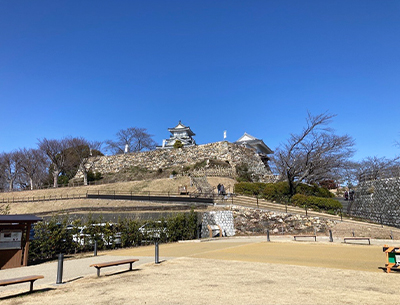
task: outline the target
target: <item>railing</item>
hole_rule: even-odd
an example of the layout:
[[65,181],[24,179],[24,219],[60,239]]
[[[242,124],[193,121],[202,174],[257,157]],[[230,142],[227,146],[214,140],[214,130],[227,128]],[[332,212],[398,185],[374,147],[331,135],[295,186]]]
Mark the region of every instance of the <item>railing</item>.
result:
[[262,199],[257,196],[242,195],[238,196],[234,194],[231,197],[231,195],[215,198],[214,201],[217,204],[223,204],[228,205],[239,206],[248,208],[259,209],[269,211],[273,211],[283,213],[303,215],[308,216],[315,217],[319,217],[324,214],[329,218],[340,220],[342,221],[345,214],[342,209],[337,210],[335,214],[331,213],[321,210],[314,210],[310,207],[306,205],[304,206],[294,206],[289,204],[283,203],[273,203],[264,199]]
[[33,202],[46,201],[62,200],[79,199],[83,199],[87,198],[87,193],[82,193],[84,194],[67,194],[55,195],[41,196],[13,197],[9,197],[0,199],[0,203],[7,203],[5,204],[12,203]]
[[46,201],[63,200],[86,199],[86,198],[97,199],[131,200],[143,201],[168,202],[192,202],[212,204],[215,197],[208,194],[194,193],[189,193],[186,195],[181,195],[180,193],[168,192],[156,192],[152,191],[132,192],[124,192],[101,190],[96,191],[88,191],[84,193],[76,194],[71,194],[49,195],[45,196],[9,197],[0,199],[0,203],[6,203],[4,204],[12,203],[31,202]]

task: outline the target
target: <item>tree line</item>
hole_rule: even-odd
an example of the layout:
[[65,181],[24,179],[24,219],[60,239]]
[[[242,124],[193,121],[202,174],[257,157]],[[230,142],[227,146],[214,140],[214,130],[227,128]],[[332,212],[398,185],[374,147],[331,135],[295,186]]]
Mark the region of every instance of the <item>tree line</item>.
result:
[[103,156],[102,149],[104,144],[104,150],[112,154],[119,154],[154,149],[155,147],[155,142],[145,128],[132,127],[118,131],[114,140],[107,140],[103,142],[95,141],[90,141],[82,137],[66,137],[59,139],[38,139],[37,148],[23,148],[8,152],[4,152],[0,153],[0,191],[7,191],[31,189],[31,190],[40,188],[46,185],[52,185],[57,188],[60,183],[65,184],[76,175],[79,169],[83,175],[83,181],[84,185],[88,184],[89,180],[93,179],[93,174],[87,168],[91,156]]
[[[287,182],[292,196],[296,193],[296,187],[301,183],[325,185],[345,184],[350,187],[366,179],[378,179],[387,176],[400,176],[400,168],[399,157],[391,159],[374,157],[369,157],[359,161],[351,160],[355,152],[355,140],[348,135],[337,135],[329,126],[335,115],[327,113],[315,115],[308,113],[305,126],[300,132],[291,134],[288,140],[279,145],[271,159],[271,167],[278,180]],[[75,176],[76,172],[80,170],[84,177],[84,185],[87,185],[92,173],[87,170],[90,156],[97,156],[102,155],[101,148],[105,144],[104,149],[112,154],[119,154],[154,149],[156,144],[145,128],[132,127],[118,131],[114,140],[107,140],[103,142],[89,141],[81,137],[57,139],[49,139],[45,138],[38,140],[38,147],[33,149],[19,149],[8,153],[4,152],[0,154],[0,190],[32,189],[51,184],[55,187],[60,183],[64,183]],[[253,179],[250,173],[245,173],[249,180]]]

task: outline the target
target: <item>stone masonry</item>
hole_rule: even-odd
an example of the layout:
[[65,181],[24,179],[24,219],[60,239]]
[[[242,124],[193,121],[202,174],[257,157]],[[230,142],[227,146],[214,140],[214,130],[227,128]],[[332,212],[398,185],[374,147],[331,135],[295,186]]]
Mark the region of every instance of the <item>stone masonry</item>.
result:
[[386,179],[374,180],[362,182],[356,187],[354,202],[350,202],[348,209],[348,213],[353,216],[369,219],[374,222],[396,227],[400,227],[400,178],[388,178]]
[[[103,174],[112,173],[117,173],[122,170],[137,167],[145,168],[148,170],[156,170],[179,166],[189,166],[208,159],[213,159],[225,162],[234,170],[238,164],[245,163],[252,172],[261,180],[271,176],[271,171],[265,166],[260,157],[253,149],[246,148],[236,144],[225,141],[177,149],[157,150],[117,155],[110,156],[94,157],[87,163],[87,168],[95,172],[99,172]],[[78,172],[75,178],[81,178],[82,174]]]
[[234,222],[233,215],[232,211],[212,211],[203,213],[202,225],[201,234],[201,238],[205,238],[209,237],[209,232],[208,225],[212,226],[217,225],[221,226],[222,232],[222,236],[234,236],[235,234]]

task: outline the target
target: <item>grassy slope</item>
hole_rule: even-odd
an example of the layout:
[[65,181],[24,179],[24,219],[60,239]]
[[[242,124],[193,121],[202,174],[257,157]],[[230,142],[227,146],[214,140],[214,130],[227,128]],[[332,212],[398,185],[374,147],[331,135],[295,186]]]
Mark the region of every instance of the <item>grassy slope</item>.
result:
[[[144,191],[148,191],[156,193],[178,193],[178,186],[187,185],[189,192],[195,192],[195,187],[190,186],[190,177],[180,177],[175,179],[171,179],[167,178],[139,181],[121,182],[109,184],[75,187],[67,187],[55,189],[50,189],[4,193],[0,193],[0,209],[4,208],[9,201],[10,214],[21,214],[47,212],[56,212],[62,209],[85,207],[98,207],[105,206],[110,207],[140,205],[145,204],[129,201],[123,201],[87,199],[78,199],[79,195],[84,196],[86,192],[105,191],[121,193],[121,192],[128,193],[139,193]],[[232,191],[235,180],[227,178],[211,177],[208,180],[215,190],[218,183],[223,183],[228,191]],[[26,202],[22,203],[20,202],[12,203],[13,198],[31,198],[49,198],[50,196],[55,197],[75,197],[77,199]]]

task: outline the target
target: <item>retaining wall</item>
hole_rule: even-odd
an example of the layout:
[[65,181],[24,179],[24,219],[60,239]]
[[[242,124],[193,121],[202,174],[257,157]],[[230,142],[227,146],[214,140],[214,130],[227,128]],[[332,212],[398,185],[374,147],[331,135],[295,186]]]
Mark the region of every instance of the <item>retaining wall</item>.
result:
[[368,219],[374,222],[396,227],[400,227],[400,178],[390,178],[386,179],[376,180],[361,182],[355,191],[354,201],[349,203],[348,212],[350,215]]
[[[271,172],[268,166],[265,165],[258,154],[254,150],[235,144],[225,141],[177,149],[165,149],[125,154],[109,156],[94,157],[90,159],[87,165],[87,169],[104,174],[109,173],[117,173],[122,170],[137,167],[144,168],[148,170],[155,170],[174,167],[193,165],[208,159],[213,159],[225,162],[229,165],[231,169],[235,170],[236,166],[242,163],[246,164],[251,172],[252,172],[261,180],[271,177]],[[75,178],[83,178],[82,174],[78,172]]]
[[208,225],[212,226],[213,225],[218,225],[221,227],[223,236],[234,236],[235,234],[234,222],[233,215],[232,211],[212,211],[203,213],[202,225],[201,234],[201,238],[205,238],[209,237],[209,232]]

